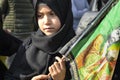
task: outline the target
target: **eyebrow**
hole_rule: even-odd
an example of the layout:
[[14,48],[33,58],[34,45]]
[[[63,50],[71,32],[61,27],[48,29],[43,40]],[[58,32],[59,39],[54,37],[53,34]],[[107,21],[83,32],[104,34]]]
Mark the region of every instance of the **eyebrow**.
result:
[[[49,11],[47,12],[49,13],[55,13],[55,12],[51,10]],[[39,11],[38,11],[37,14],[44,13]]]

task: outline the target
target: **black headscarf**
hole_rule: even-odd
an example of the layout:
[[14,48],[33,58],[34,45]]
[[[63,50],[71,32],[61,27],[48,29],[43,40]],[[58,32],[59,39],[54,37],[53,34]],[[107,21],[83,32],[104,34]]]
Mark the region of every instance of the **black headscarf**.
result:
[[[38,48],[46,52],[49,52],[50,53],[51,51],[52,55],[54,51],[55,52],[65,45],[75,34],[73,28],[72,29],[73,23],[73,17],[71,9],[71,0],[38,0],[36,4],[36,6],[35,10],[36,10],[37,10],[37,6],[41,3],[44,3],[48,5],[55,13],[59,18],[62,26],[61,27],[61,28],[56,34],[49,36],[44,35],[40,30],[39,28],[38,31],[32,35],[33,45]],[[36,12],[38,11],[36,11],[34,11]],[[38,24],[37,25],[38,27]]]

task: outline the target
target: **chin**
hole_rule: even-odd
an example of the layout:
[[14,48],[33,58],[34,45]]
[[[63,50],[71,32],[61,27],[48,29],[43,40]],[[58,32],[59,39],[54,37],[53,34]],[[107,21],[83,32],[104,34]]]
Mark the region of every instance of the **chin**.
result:
[[55,33],[46,33],[46,36],[50,36],[54,34]]

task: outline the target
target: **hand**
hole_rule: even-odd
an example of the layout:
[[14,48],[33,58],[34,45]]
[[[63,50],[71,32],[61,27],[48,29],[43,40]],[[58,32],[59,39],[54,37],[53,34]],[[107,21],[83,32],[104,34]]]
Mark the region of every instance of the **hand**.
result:
[[61,57],[56,57],[56,60],[59,62],[54,62],[53,65],[52,64],[49,68],[49,73],[53,80],[64,80],[66,73],[65,59],[65,57],[59,58]]
[[39,75],[34,77],[30,80],[48,80],[50,77],[47,75]]

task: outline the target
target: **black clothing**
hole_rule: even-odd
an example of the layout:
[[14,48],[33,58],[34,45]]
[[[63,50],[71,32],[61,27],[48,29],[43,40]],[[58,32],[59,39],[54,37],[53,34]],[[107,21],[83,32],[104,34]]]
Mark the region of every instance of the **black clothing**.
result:
[[0,7],[0,22],[2,22],[2,12]]
[[3,64],[1,60],[0,61],[0,80],[4,80],[4,77],[5,73],[7,70],[6,66]]
[[[71,1],[69,0],[43,0],[45,4],[46,3],[56,14],[56,15],[60,15],[57,17],[59,17],[62,25],[60,30],[56,33],[55,34],[50,36],[45,36],[39,29],[37,32],[33,33],[31,37],[30,37],[22,44],[17,52],[15,57],[5,77],[5,80],[30,80],[33,76],[41,74],[48,74],[48,67],[52,65],[50,64],[53,64],[55,56],[60,56],[60,54],[56,52],[63,47],[69,40],[75,36],[75,33],[72,26],[73,24],[73,18],[71,8]],[[37,23],[36,27],[38,25]],[[71,79],[66,79],[69,80]]]
[[11,55],[17,51],[19,47],[22,42],[22,41],[18,39],[7,33],[1,29],[0,30],[0,55],[6,56],[10,56]]
[[[5,56],[9,56],[16,52],[18,49],[18,48],[22,42],[23,41],[21,41],[14,37],[9,34],[5,33],[1,28],[0,30],[0,55]],[[1,60],[0,61],[0,80],[5,80],[3,79],[6,71],[7,71],[7,67],[3,64]]]

